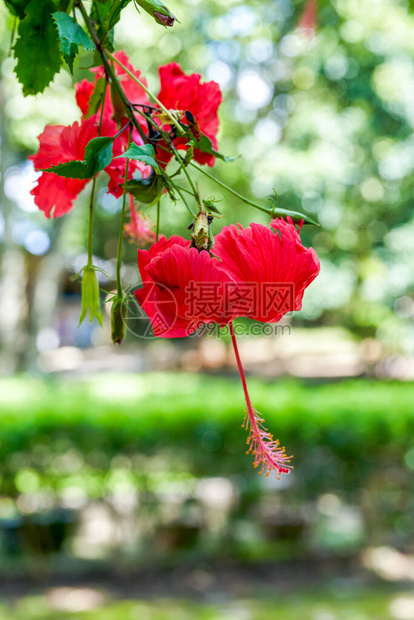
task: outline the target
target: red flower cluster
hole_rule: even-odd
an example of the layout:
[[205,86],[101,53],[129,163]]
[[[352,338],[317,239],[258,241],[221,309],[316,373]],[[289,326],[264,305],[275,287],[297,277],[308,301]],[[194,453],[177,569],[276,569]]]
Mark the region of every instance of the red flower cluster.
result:
[[[60,163],[84,159],[85,147],[90,140],[98,136],[99,112],[87,118],[90,113],[91,98],[100,80],[104,78],[104,67],[93,68],[94,81],[82,80],[76,87],[76,100],[82,114],[81,122],[68,126],[47,126],[39,138],[39,152],[31,158],[37,171]],[[159,99],[167,108],[180,111],[183,115],[183,123],[186,123],[184,112],[188,110],[196,120],[201,131],[209,137],[216,149],[216,136],[218,129],[218,118],[217,114],[221,99],[220,87],[214,82],[202,83],[199,74],[185,75],[175,62],[159,68],[161,87]],[[87,180],[71,179],[64,178],[52,173],[43,172],[31,193],[35,196],[35,204],[48,216],[59,217],[71,210],[74,201],[87,183]],[[114,136],[119,129],[117,123],[124,126],[127,121],[114,91],[108,88],[104,102],[103,119],[100,136]],[[120,65],[113,63],[116,73],[127,99],[139,109],[148,111],[149,99],[142,87]],[[105,170],[109,176],[108,192],[117,197],[122,194],[126,160],[122,158],[114,161]],[[129,180],[138,172],[140,178],[147,178],[151,173],[151,168],[141,162],[130,160],[128,175]],[[121,51],[114,54],[117,59],[146,86],[146,81],[139,71],[134,69],[125,53]],[[123,153],[127,147],[128,135],[125,131],[114,141],[114,157]],[[157,158],[161,165],[166,166],[172,155],[164,150],[168,146],[160,140],[157,152]],[[195,158],[199,163],[213,165],[215,157],[195,150]],[[187,150],[186,139],[178,138],[171,132],[171,138],[176,148]],[[147,120],[137,112],[136,117],[145,135],[150,135]],[[143,139],[135,128],[131,137],[138,145],[143,144]]]
[[148,250],[138,250],[138,264],[144,286],[135,293],[138,301],[150,319],[156,336],[165,337],[183,337],[195,332],[202,324],[216,322],[222,325],[229,324],[236,316],[244,316],[263,322],[277,322],[287,312],[300,309],[305,289],[319,273],[319,261],[314,250],[303,246],[298,232],[292,222],[276,219],[271,222],[270,227],[253,223],[245,229],[235,226],[225,227],[215,238],[213,257],[207,252],[190,248],[190,242],[181,237],[162,238]]

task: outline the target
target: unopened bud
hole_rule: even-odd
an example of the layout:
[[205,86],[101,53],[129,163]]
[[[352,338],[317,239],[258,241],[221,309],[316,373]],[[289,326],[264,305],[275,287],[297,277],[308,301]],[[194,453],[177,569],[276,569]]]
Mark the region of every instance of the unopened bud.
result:
[[149,14],[155,19],[155,21],[165,26],[172,27],[174,24],[176,18],[169,9],[165,6],[161,0],[136,0],[136,3]]
[[82,295],[82,308],[79,322],[79,326],[83,322],[89,309],[89,318],[90,322],[92,324],[94,316],[102,327],[102,316],[100,304],[100,292],[99,283],[96,274],[95,268],[92,266],[85,266],[83,271],[81,291]]
[[127,314],[127,307],[124,298],[117,295],[112,299],[111,316],[111,337],[113,343],[121,345],[125,335],[126,325],[125,321]]
[[171,16],[166,14],[163,14],[157,11],[153,12],[154,19],[163,25],[168,27],[172,27],[174,25],[175,19],[174,15]]

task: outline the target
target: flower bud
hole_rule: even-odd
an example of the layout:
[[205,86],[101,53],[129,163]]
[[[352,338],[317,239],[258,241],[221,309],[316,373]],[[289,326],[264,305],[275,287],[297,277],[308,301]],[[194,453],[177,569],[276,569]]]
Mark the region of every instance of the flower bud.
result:
[[136,0],[137,4],[154,18],[156,22],[157,22],[165,26],[172,27],[174,24],[176,18],[166,6],[159,0]]
[[91,324],[95,316],[99,323],[102,327],[102,316],[100,304],[100,291],[95,269],[93,266],[85,266],[83,270],[82,284],[81,288],[82,296],[82,308],[79,322],[79,326],[83,322],[89,309],[89,318]]
[[127,313],[127,307],[124,298],[117,295],[116,294],[112,301],[111,314],[111,337],[113,343],[121,345],[125,335],[126,324],[125,321]]

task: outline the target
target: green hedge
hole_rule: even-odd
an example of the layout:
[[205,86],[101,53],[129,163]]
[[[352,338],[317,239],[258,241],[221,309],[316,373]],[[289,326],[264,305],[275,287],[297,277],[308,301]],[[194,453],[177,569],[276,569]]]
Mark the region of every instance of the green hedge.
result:
[[[191,475],[253,475],[250,457],[245,455],[245,432],[241,427],[244,406],[241,387],[237,379],[178,373],[149,373],[140,375],[108,375],[86,380],[45,381],[24,376],[0,381],[0,456],[3,492],[15,493],[15,474],[29,471],[26,481],[30,488],[30,471],[39,472],[59,481],[82,468],[92,476],[106,471],[118,463],[120,455],[128,459],[135,457],[132,468],[149,467],[155,472],[163,470],[176,477],[179,472]],[[251,395],[255,407],[263,413],[270,428],[294,456],[296,485],[302,485],[304,496],[332,488],[353,491],[373,470],[387,466],[414,467],[414,384],[354,380],[325,384],[302,383],[293,379],[266,383],[250,378]],[[69,456],[62,463],[62,453]]]

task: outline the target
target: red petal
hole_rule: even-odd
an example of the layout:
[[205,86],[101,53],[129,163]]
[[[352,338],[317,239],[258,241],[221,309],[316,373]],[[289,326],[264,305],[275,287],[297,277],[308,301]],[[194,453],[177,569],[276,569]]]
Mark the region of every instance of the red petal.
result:
[[[210,138],[215,149],[217,149],[216,137],[219,125],[218,112],[222,97],[219,85],[213,81],[201,83],[201,76],[197,74],[186,75],[177,63],[171,63],[159,68],[161,87],[158,98],[167,108],[191,112],[196,119],[202,132]],[[195,149],[195,160],[202,164],[214,165],[215,157]],[[173,140],[176,148],[187,150],[186,141],[180,138]],[[167,163],[169,159],[168,154],[159,152],[161,163]]]
[[[235,302],[227,302],[226,286],[234,281],[221,269],[220,263],[206,252],[174,244],[164,251],[157,252],[153,259],[150,255],[153,245],[147,253],[138,250],[138,259],[145,290],[137,291],[135,295],[150,319],[157,336],[172,337],[191,335],[203,323],[217,322],[224,325],[236,316]],[[164,322],[163,330],[159,329],[160,316]]]
[[35,198],[35,204],[45,213],[46,217],[50,218],[54,207],[53,217],[59,217],[65,214],[72,209],[74,201],[88,182],[88,180],[68,179],[58,176],[52,173],[43,173],[38,180],[35,188],[30,192]]
[[251,310],[244,315],[263,322],[276,322],[288,311],[300,309],[304,290],[319,273],[319,260],[314,250],[303,246],[293,223],[278,218],[271,223],[272,228],[259,224],[252,223],[250,227],[243,229],[234,225],[224,227],[215,240],[214,252],[222,261],[223,267],[235,280],[249,284],[252,295],[256,294]]
[[76,98],[76,102],[82,113],[82,115],[86,115],[88,111],[90,98],[93,92],[95,87],[94,83],[93,83],[88,80],[84,79],[79,83],[75,84]]

